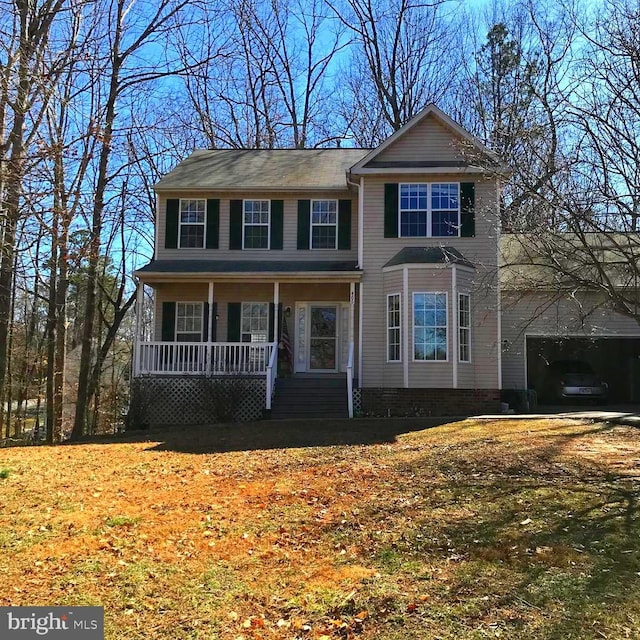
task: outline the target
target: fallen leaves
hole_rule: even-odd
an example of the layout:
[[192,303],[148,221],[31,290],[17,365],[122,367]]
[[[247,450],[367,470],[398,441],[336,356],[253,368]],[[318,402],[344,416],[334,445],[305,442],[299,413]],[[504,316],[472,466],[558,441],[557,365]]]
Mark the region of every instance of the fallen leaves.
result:
[[[553,466],[535,451],[545,441],[544,426],[525,432],[520,424],[505,422],[498,428],[461,426],[398,436],[397,442],[324,448],[185,453],[157,449],[149,442],[0,451],[0,465],[12,468],[10,482],[3,484],[3,515],[11,520],[11,530],[0,532],[0,573],[7,587],[0,598],[2,604],[93,602],[103,604],[113,621],[106,638],[139,637],[141,628],[149,640],[207,637],[250,640],[375,640],[387,626],[406,630],[406,637],[437,637],[428,626],[430,614],[445,622],[454,614],[459,628],[474,634],[480,624],[486,633],[508,635],[506,624],[527,624],[527,616],[539,615],[535,599],[511,597],[507,572],[510,564],[523,572],[530,563],[541,569],[587,562],[592,550],[569,538],[580,509],[573,509],[571,520],[559,506],[543,514],[540,496],[511,496],[531,468],[536,482]],[[569,539],[564,545],[549,538],[532,539],[548,518],[565,518],[558,531]],[[584,433],[556,423],[548,428],[556,439],[561,428],[571,435],[572,456],[588,450]],[[608,435],[607,459],[637,447],[631,433],[629,446],[615,446]],[[501,500],[506,501],[509,518],[489,529],[494,508],[503,514]],[[478,594],[474,581],[488,578],[495,592]],[[627,541],[620,551],[630,563],[637,549]],[[489,617],[486,611],[503,602],[512,602]],[[555,501],[563,489],[550,481]],[[573,457],[562,461],[563,468],[572,469]],[[501,494],[500,481],[507,477],[506,490]],[[615,458],[616,471],[625,462]]]

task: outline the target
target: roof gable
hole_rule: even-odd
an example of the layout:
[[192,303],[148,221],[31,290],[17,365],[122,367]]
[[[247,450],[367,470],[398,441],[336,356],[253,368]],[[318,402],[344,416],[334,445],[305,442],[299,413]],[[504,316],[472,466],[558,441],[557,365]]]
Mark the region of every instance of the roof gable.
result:
[[433,104],[426,107],[375,149],[369,152],[351,168],[351,172],[357,174],[362,173],[379,172],[391,169],[438,169],[447,168],[455,170],[468,169],[472,164],[472,158],[477,158],[481,156],[493,165],[500,163],[497,155]]

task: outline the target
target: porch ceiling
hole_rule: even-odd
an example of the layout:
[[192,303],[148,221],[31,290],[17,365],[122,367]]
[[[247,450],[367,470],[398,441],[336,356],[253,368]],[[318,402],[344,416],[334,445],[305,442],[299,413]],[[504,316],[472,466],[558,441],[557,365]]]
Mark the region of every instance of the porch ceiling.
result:
[[265,261],[259,262],[243,260],[232,261],[228,260],[192,260],[177,259],[173,260],[154,260],[134,272],[135,276],[146,282],[159,281],[183,281],[187,280],[246,281],[250,279],[254,281],[307,281],[311,280],[355,282],[360,281],[362,273],[357,267],[357,261]]

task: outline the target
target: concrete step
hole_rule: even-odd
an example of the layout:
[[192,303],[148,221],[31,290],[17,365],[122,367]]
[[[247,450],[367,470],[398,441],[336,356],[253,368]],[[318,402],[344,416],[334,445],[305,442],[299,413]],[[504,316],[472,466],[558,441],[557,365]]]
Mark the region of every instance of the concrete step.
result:
[[276,383],[275,394],[271,417],[277,419],[296,418],[343,418],[348,417],[348,408],[346,386],[346,379],[342,376],[339,377],[303,377],[279,378]]

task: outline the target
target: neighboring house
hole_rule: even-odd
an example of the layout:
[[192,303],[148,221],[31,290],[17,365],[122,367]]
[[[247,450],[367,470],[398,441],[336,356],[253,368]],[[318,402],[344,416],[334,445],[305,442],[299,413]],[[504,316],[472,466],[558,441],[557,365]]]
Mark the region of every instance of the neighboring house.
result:
[[252,419],[272,410],[274,415],[443,414],[497,411],[502,388],[524,388],[527,384],[527,326],[536,327],[531,335],[552,336],[558,328],[529,315],[531,300],[510,297],[511,306],[501,319],[501,299],[498,280],[499,238],[498,194],[505,171],[492,152],[432,104],[375,149],[259,150],[197,150],[157,183],[156,256],[136,273],[140,295],[146,285],[154,290],[152,339],[143,339],[140,319],[134,358],[134,375],[166,392],[158,393],[153,421],[198,420],[184,408],[203,404],[197,381],[204,378],[221,382],[241,377],[254,382],[238,416]]

